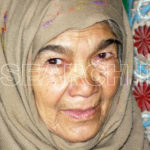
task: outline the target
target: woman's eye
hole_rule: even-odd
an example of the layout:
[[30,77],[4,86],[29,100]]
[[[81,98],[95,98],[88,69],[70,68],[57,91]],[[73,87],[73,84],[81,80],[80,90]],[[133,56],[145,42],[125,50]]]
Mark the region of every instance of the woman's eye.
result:
[[104,62],[112,58],[113,56],[114,55],[110,52],[102,52],[104,53],[100,53],[93,58],[92,61],[93,64],[101,64],[99,63]]
[[48,64],[57,65],[62,65],[63,64],[63,60],[59,58],[51,58],[53,59],[49,59],[48,62],[47,60]]
[[113,55],[109,52],[106,52],[98,54],[98,58],[102,59],[106,59],[112,56]]

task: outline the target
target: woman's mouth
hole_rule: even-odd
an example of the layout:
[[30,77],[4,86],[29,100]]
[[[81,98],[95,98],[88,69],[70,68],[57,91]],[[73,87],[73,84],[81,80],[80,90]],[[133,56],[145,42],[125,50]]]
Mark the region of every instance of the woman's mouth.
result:
[[68,116],[75,119],[80,120],[85,120],[89,119],[94,116],[94,115],[96,112],[98,108],[98,106],[95,107],[94,107],[87,109],[83,110],[79,109],[66,110],[62,110],[63,113]]

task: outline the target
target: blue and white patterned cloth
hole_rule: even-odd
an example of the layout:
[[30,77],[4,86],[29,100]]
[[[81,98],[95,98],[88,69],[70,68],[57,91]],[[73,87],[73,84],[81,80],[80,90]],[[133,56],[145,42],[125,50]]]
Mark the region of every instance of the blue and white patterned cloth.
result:
[[145,132],[150,142],[150,0],[126,0],[126,3],[128,3],[128,7],[126,7],[130,10],[127,10],[130,24],[132,30],[134,43],[134,56],[135,54],[134,61],[134,80],[133,93],[136,100],[141,110],[142,114],[143,121],[143,125],[145,129]]

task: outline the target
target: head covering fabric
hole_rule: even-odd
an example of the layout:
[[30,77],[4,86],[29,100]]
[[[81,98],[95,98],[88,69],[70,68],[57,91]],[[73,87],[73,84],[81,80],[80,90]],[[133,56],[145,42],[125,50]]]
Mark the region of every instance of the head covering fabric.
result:
[[[96,1],[92,0],[14,0],[0,0],[0,82],[0,149],[3,150],[66,150],[123,150],[148,150],[149,148],[144,136],[140,114],[134,99],[130,93],[131,87],[133,59],[132,52],[132,37],[129,28],[128,20],[121,1],[119,0]],[[110,19],[117,23],[123,35],[123,58],[122,62],[127,65],[122,68],[122,75],[121,77],[124,84],[125,75],[130,80],[127,85],[125,84],[120,85],[114,99],[110,110],[106,120],[103,126],[95,137],[85,142],[77,143],[70,143],[59,137],[48,130],[46,126],[40,118],[37,110],[31,84],[31,68],[34,60],[38,52],[47,42],[68,29],[83,29],[97,22],[103,21]]]

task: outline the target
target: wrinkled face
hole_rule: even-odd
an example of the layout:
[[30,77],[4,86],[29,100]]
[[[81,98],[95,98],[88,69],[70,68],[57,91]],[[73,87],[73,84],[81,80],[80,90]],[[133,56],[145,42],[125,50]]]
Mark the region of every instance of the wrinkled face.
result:
[[120,70],[119,60],[117,54],[117,46],[114,35],[111,30],[108,24],[104,23],[97,23],[87,28],[80,30],[68,30],[58,36],[47,43],[44,48],[41,49],[35,60],[32,70],[32,84],[36,102],[38,111],[42,120],[43,120],[49,130],[70,142],[78,142],[85,141],[95,136],[98,131],[102,126],[105,120],[119,84]]

